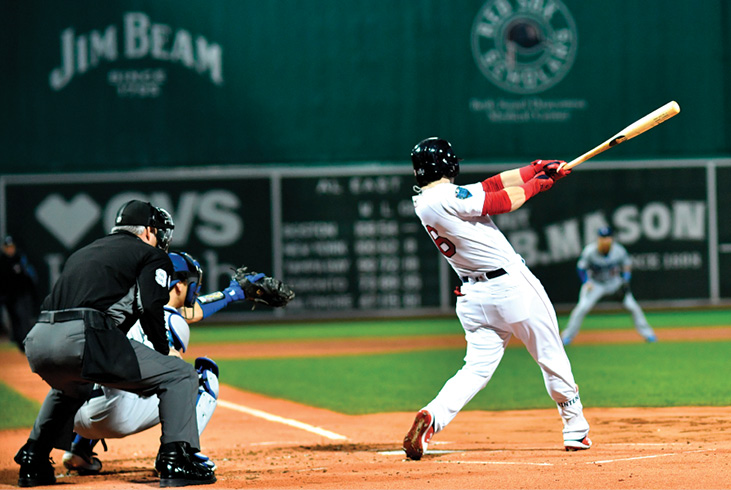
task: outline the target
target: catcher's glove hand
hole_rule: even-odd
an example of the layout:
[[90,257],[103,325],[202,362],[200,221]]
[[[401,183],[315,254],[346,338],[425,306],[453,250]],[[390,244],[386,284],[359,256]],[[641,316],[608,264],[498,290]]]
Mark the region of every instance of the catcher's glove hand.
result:
[[282,307],[287,305],[296,295],[291,288],[279,280],[260,273],[250,272],[247,268],[242,266],[236,269],[232,277],[241,287],[244,292],[246,299],[251,301],[265,304],[272,307]]

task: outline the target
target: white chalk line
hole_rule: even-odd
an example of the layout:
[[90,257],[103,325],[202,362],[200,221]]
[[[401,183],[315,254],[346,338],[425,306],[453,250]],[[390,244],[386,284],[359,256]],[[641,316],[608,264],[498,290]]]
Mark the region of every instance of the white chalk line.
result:
[[683,454],[697,453],[704,452],[715,451],[715,449],[703,449],[699,450],[687,451],[683,451],[676,453],[671,453],[650,455],[633,457],[625,458],[619,458],[615,459],[585,462],[585,464],[603,464],[624,461],[647,459],[664,457],[675,456]]
[[680,445],[688,445],[684,442],[668,442],[666,443],[601,443],[602,446],[659,446]]
[[[455,460],[451,461],[447,460],[435,460],[436,463],[449,464],[497,465],[518,465],[541,466],[558,466],[554,463],[542,462],[514,461],[474,461]],[[682,455],[687,454],[714,451],[716,449],[701,449],[699,450],[683,451],[671,453],[657,454],[624,458],[618,458],[606,460],[590,461],[582,463],[584,464],[606,464],[625,461],[639,460]],[[441,454],[462,453],[467,451],[451,450],[439,450],[435,451],[427,451],[424,455],[433,454]],[[397,451],[381,451],[377,454],[386,455],[403,455],[403,450]],[[641,443],[635,444],[613,444],[616,445],[644,445]],[[575,463],[560,463],[560,465],[569,465]],[[489,452],[505,452],[501,450]]]
[[309,424],[292,419],[282,417],[266,412],[219,399],[217,405],[267,420],[272,422],[279,423],[296,428],[325,437],[332,440],[347,440],[347,437]]
[[498,461],[456,461],[436,460],[435,462],[439,463],[452,464],[478,464],[485,465],[489,464],[494,465],[519,465],[542,466],[554,466],[553,463],[524,462]]

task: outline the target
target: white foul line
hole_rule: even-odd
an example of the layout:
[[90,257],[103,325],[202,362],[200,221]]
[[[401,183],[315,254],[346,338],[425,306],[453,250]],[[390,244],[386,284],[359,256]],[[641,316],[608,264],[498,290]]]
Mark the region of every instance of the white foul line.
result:
[[273,422],[279,423],[304,430],[333,440],[347,440],[347,437],[321,428],[292,419],[282,417],[259,410],[247,407],[219,399],[217,405],[241,412]]
[[545,466],[554,466],[553,463],[524,462],[498,461],[455,461],[437,460],[436,462],[440,463],[459,464],[480,464],[484,465],[488,464],[499,465],[522,465]]
[[714,449],[702,449],[700,450],[688,451],[684,451],[681,453],[672,453],[643,456],[625,458],[621,458],[609,460],[595,461],[587,462],[584,464],[599,464],[616,462],[621,461],[625,461],[645,459],[664,457],[671,456],[675,456],[679,454],[683,454],[703,452],[714,451]]

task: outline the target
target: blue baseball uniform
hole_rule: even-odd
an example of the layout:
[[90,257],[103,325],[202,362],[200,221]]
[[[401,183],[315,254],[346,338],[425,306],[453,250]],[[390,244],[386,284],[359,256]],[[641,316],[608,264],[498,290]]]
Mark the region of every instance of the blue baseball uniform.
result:
[[596,242],[590,244],[585,247],[577,263],[578,273],[583,283],[580,290],[578,305],[571,312],[567,327],[562,333],[562,339],[565,346],[571,343],[579,331],[584,318],[601,298],[614,295],[623,290],[622,305],[631,312],[636,330],[650,343],[656,340],[655,333],[647,321],[642,310],[629,289],[631,258],[623,245],[613,241],[606,255],[600,251]]

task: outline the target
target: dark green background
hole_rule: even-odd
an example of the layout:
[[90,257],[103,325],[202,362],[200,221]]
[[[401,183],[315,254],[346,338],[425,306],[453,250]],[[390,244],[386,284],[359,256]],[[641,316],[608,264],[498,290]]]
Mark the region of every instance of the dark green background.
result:
[[[578,40],[575,63],[562,82],[535,96],[545,100],[579,99],[587,103],[566,122],[497,124],[469,108],[471,99],[519,101],[532,97],[508,93],[492,84],[481,74],[471,52],[471,29],[484,0],[418,0],[409,2],[336,0],[259,2],[251,0],[171,1],[120,0],[115,2],[26,0],[0,3],[0,29],[3,33],[1,79],[3,172],[72,171],[211,164],[289,162],[347,162],[407,160],[410,147],[426,136],[439,135],[451,140],[463,157],[482,160],[529,159],[548,154],[568,160],[606,139],[631,122],[671,100],[679,101],[683,115],[642,137],[642,144],[627,144],[612,151],[612,158],[728,155],[731,148],[729,121],[730,43],[731,10],[724,0],[664,0],[596,2],[562,0],[576,22]],[[172,36],[181,29],[221,47],[223,84],[214,85],[208,72],[199,73],[179,63],[147,57],[132,60],[122,57],[123,17],[126,12],[143,12],[152,22],[169,26]],[[60,92],[49,87],[49,73],[61,64],[61,32],[72,27],[77,37],[112,25],[118,29],[120,57],[74,77]],[[158,98],[119,98],[107,78],[111,70],[163,69],[168,77]]]

